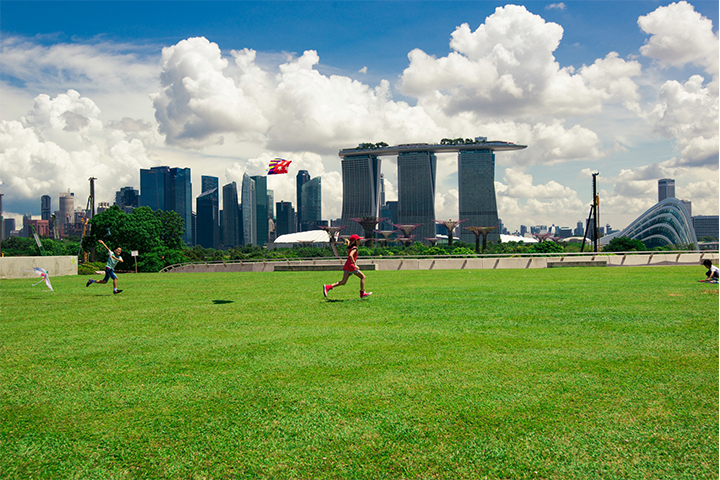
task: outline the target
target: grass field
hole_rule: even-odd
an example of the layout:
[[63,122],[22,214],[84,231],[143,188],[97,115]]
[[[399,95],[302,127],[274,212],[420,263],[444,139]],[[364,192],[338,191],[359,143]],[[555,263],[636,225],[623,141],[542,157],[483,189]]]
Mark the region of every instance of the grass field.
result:
[[0,285],[0,478],[7,479],[386,479],[703,479],[718,478],[718,287],[695,282],[704,276],[703,267],[650,267],[464,271],[368,272],[369,299],[359,300],[357,278],[323,298],[320,285],[340,279],[340,272],[205,274],[130,274],[120,276],[121,295],[112,295],[110,285],[85,286],[86,277],[53,278],[54,294],[30,285],[36,280],[3,280]]

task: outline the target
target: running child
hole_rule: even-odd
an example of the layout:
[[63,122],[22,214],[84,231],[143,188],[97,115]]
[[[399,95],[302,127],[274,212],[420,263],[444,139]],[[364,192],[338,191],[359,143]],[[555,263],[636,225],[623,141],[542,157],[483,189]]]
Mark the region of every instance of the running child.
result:
[[718,282],[720,275],[720,269],[716,266],[712,264],[711,260],[705,259],[702,264],[708,269],[706,273],[706,280],[700,280],[700,282],[710,282],[714,283]]
[[120,255],[122,250],[119,246],[113,251],[101,240],[98,242],[105,247],[109,254],[105,269],[105,278],[101,281],[97,281],[90,278],[85,286],[87,287],[94,283],[101,284],[106,284],[111,277],[113,280],[113,294],[118,294],[123,291],[117,289],[117,277],[114,271],[114,269],[119,262],[124,262]]
[[343,279],[331,285],[323,285],[323,293],[326,298],[329,291],[338,286],[345,285],[350,276],[354,274],[360,278],[360,298],[362,299],[370,296],[373,292],[365,292],[365,276],[359,269],[357,265],[358,248],[362,240],[360,236],[353,234],[345,242],[348,247],[348,257],[343,268]]

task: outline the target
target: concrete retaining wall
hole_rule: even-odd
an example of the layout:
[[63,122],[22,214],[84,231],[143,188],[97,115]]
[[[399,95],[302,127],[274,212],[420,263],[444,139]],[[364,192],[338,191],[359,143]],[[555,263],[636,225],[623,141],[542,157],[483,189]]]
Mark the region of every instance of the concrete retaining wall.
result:
[[43,268],[49,273],[50,277],[78,275],[78,261],[76,256],[49,256],[27,257],[0,257],[0,279],[37,278],[37,274],[33,272],[33,267]]
[[[559,267],[578,267],[601,266],[616,267],[639,266],[698,265],[706,258],[717,264],[719,255],[716,251],[712,253],[654,253],[631,255],[571,255],[559,257],[496,257],[474,258],[405,258],[401,257],[368,259],[360,259],[358,263],[361,270],[437,270],[460,269],[474,270],[487,269],[529,269]],[[303,260],[291,261],[287,260],[241,263],[217,263],[193,264],[174,267],[170,272],[239,272],[306,271],[341,270],[345,259],[335,259]]]

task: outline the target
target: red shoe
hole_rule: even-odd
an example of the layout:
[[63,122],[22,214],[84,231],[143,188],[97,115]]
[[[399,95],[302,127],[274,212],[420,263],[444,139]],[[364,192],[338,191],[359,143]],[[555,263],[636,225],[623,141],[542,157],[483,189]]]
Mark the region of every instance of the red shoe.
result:
[[369,297],[371,294],[372,296],[372,292],[361,292],[360,297],[362,299]]
[[323,285],[323,293],[326,298],[328,297],[328,293],[332,288],[332,286],[330,285]]

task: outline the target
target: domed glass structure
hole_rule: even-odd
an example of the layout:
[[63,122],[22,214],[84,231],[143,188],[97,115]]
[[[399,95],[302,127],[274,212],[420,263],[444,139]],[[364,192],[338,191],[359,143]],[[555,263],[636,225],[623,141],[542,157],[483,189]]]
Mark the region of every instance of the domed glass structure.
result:
[[699,248],[691,217],[682,202],[676,198],[670,197],[661,201],[646,211],[623,230],[600,238],[601,245],[606,245],[614,238],[625,237],[640,240],[650,249],[660,246],[671,245],[693,245],[695,249]]

